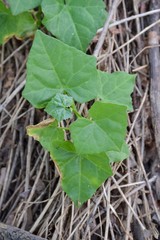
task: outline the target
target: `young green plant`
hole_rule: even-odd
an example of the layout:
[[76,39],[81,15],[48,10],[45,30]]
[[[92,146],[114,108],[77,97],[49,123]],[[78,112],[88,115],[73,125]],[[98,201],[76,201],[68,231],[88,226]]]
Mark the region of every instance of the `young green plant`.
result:
[[[29,136],[33,136],[50,154],[60,174],[63,189],[74,202],[76,206],[80,206],[89,199],[107,178],[112,175],[111,162],[116,162],[125,159],[129,153],[128,147],[125,142],[127,122],[127,111],[132,109],[132,107],[130,95],[133,89],[135,77],[124,72],[107,73],[101,71],[96,68],[96,58],[85,53],[89,44],[95,35],[98,28],[102,27],[107,17],[107,13],[105,9],[105,3],[101,0],[81,0],[77,1],[73,0],[45,0],[29,1],[25,5],[22,0],[14,4],[14,1],[8,0],[11,9],[6,9],[2,3],[0,3],[0,14],[5,20],[6,27],[4,28],[0,23],[1,33],[0,38],[1,42],[14,35],[20,36],[24,35],[22,30],[17,27],[26,24],[27,20],[23,22],[24,17],[30,18],[32,15],[30,9],[37,7],[41,9],[44,17],[42,23],[51,34],[48,35],[37,29],[27,63],[27,80],[23,95],[35,108],[43,109],[52,117],[36,125],[27,127],[27,132]],[[80,114],[77,104],[86,104],[90,101],[90,108],[85,116]],[[27,26],[34,32],[37,27],[32,17],[32,24]],[[15,20],[14,26],[9,27],[12,20]],[[67,122],[67,127],[61,127],[66,124]]]

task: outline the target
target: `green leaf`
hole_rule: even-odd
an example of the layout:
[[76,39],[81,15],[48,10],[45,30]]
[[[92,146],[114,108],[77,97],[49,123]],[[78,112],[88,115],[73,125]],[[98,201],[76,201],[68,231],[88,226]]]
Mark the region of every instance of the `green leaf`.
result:
[[89,56],[82,52],[65,44],[58,40],[46,35],[40,31],[37,31],[30,53],[28,60],[27,67],[27,80],[25,88],[23,92],[23,96],[37,108],[44,108],[48,103],[55,95],[57,93],[67,93],[73,97],[76,101],[81,103],[86,102],[93,99],[97,96],[97,90],[99,85],[98,80],[98,73],[96,69],[96,58],[92,56]]
[[62,181],[62,185],[63,189],[67,194],[74,202],[76,206],[80,206],[87,200],[92,196],[97,189],[108,177],[112,175],[112,171],[109,164],[109,160],[105,154],[101,153],[102,154],[84,155],[78,154],[75,149],[72,143],[68,142],[62,145],[58,148],[51,151],[51,155],[56,163],[61,174]]
[[61,140],[63,143],[64,139],[64,134],[63,130],[57,127],[58,123],[53,119],[49,119],[45,120],[36,125],[33,125],[27,126],[27,134],[30,136],[34,137],[35,140],[40,141],[41,145],[47,150],[50,151],[52,147],[52,146],[58,144]]
[[112,170],[111,170],[108,157],[104,153],[91,155],[82,155],[77,153],[75,149],[73,144],[69,142],[65,142],[63,139],[63,130],[58,128],[57,127],[57,122],[52,119],[48,119],[35,126],[28,126],[27,129],[29,136],[32,136],[41,143],[42,146],[49,151],[54,162],[59,171],[62,183],[62,188],[75,203],[78,206],[82,205],[82,203],[89,199],[93,195],[96,190],[108,177],[112,175]]
[[121,151],[109,151],[106,153],[110,160],[110,162],[118,162],[123,160],[127,158],[128,158],[129,154],[129,150],[128,146],[125,142],[124,140],[124,142],[120,150]]
[[73,98],[63,94],[57,93],[54,98],[52,98],[50,102],[47,105],[45,109],[46,112],[55,118],[60,122],[61,121],[72,117],[72,112],[70,108],[68,108],[72,106],[70,105],[73,105]]
[[94,37],[98,28],[102,27],[105,21],[107,16],[107,12],[105,10],[105,3],[101,0],[82,0],[78,1],[72,0],[43,0],[42,5],[42,10],[44,14],[44,18],[43,23],[50,32],[55,36],[67,44],[75,47],[81,50],[85,51],[93,37]]
[[98,93],[98,98],[102,99],[104,103],[105,102],[108,102],[125,105],[130,110],[132,110],[132,103],[130,94],[133,92],[133,88],[135,83],[135,75],[128,74],[124,72],[115,72],[111,74],[109,73],[99,71],[100,79],[99,89],[100,89]]
[[24,0],[7,0],[7,1],[9,4],[13,15],[17,15],[18,14],[34,8],[40,5],[42,0],[26,0],[28,1]]
[[13,36],[15,36],[18,38],[22,38],[26,36],[30,36],[33,35],[33,34],[36,29],[36,25],[32,16],[30,13],[26,13],[20,14],[16,16],[13,16],[10,10],[6,8],[4,4],[0,1],[0,30],[1,28],[0,35],[0,44],[1,44],[6,41]]
[[89,154],[99,153],[103,152],[114,151],[120,152],[125,136],[127,123],[126,119],[127,119],[126,107],[124,106],[109,103],[97,102],[96,101],[89,111],[90,117],[93,119],[79,119],[70,125],[71,135],[75,146],[78,153]]

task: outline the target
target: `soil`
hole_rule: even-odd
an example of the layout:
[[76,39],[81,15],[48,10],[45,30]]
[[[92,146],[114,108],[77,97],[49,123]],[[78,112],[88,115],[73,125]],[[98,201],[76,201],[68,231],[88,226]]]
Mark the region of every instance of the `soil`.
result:
[[[121,0],[112,17],[113,22],[118,23],[114,26],[109,26],[104,42],[97,59],[99,69],[109,72],[120,71],[136,74],[136,82],[132,96],[133,102],[133,111],[128,114],[128,125],[126,141],[129,145],[130,151],[129,158],[112,166],[114,175],[105,182],[97,191],[93,197],[78,210],[61,189],[59,175],[48,153],[42,149],[39,143],[28,137],[26,133],[26,125],[35,124],[47,118],[43,110],[34,109],[22,96],[22,91],[25,84],[26,74],[26,63],[28,54],[32,45],[32,39],[26,39],[22,41],[12,38],[0,48],[0,150],[0,240],[12,239],[16,240],[21,239],[76,240],[153,240],[160,239],[160,103],[160,53],[159,49],[160,33],[160,12],[153,12],[157,9],[160,10],[160,0]],[[92,55],[103,30],[99,30],[89,47],[88,53]],[[106,8],[110,12],[113,1],[106,1]],[[128,20],[130,16],[135,16],[135,18]],[[24,233],[22,238],[17,234]],[[123,24],[119,21],[124,19]]]

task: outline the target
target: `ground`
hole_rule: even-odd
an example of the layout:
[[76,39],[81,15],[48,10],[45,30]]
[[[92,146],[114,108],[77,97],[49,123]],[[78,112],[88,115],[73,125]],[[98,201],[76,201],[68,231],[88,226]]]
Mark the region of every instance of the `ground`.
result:
[[[128,159],[112,165],[114,176],[110,178],[100,187],[92,198],[78,210],[71,201],[61,189],[59,175],[48,153],[43,150],[39,143],[28,137],[26,133],[26,125],[35,124],[46,118],[46,114],[41,110],[34,109],[22,96],[22,90],[25,84],[26,74],[26,61],[33,39],[26,39],[22,41],[13,38],[3,45],[0,50],[0,112],[1,116],[0,123],[0,221],[7,225],[11,225],[30,232],[45,239],[54,240],[90,239],[95,240],[103,239],[108,240],[143,240],[160,239],[160,155],[159,134],[160,130],[159,123],[159,81],[160,71],[159,36],[159,13],[147,13],[160,8],[158,0],[142,1],[133,0],[129,1],[122,0],[112,16],[113,22],[117,20],[117,25],[109,27],[105,40],[98,59],[98,68],[107,72],[124,71],[136,74],[136,82],[132,96],[133,102],[133,111],[128,114],[128,126],[126,140],[130,148],[130,155]],[[92,53],[101,33],[100,29],[92,42],[88,51]],[[107,10],[111,11],[112,1],[106,1]],[[135,16],[135,19],[127,20],[129,16]],[[137,17],[138,13],[146,16]],[[125,19],[123,23],[119,23],[121,19]]]

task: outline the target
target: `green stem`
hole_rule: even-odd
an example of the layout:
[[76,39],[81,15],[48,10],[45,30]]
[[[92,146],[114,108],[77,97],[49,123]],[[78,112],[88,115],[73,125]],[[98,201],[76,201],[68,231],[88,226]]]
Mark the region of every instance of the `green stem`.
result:
[[73,112],[77,117],[78,118],[82,118],[82,117],[78,112],[75,105],[71,106],[71,109]]

